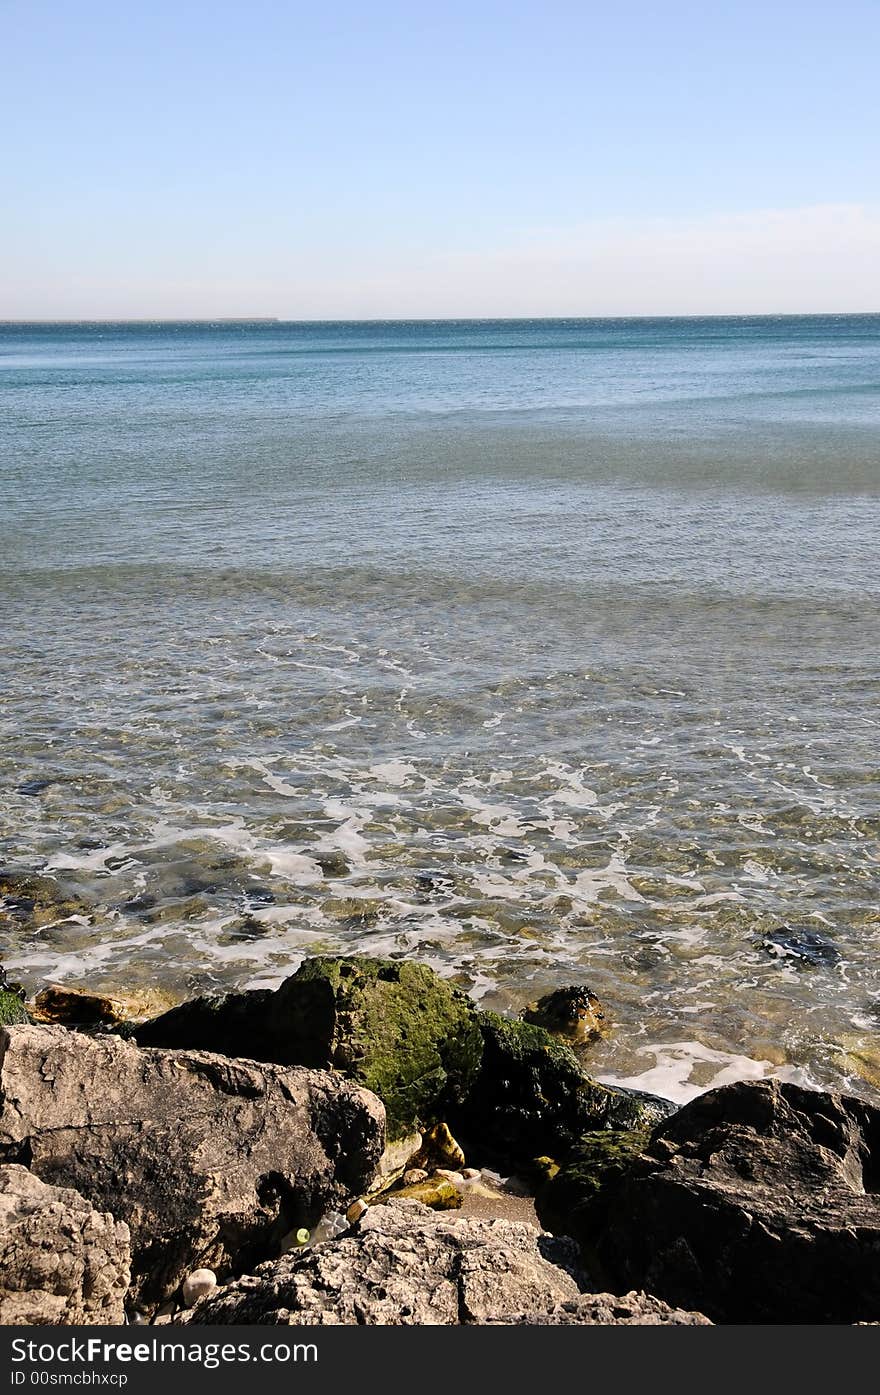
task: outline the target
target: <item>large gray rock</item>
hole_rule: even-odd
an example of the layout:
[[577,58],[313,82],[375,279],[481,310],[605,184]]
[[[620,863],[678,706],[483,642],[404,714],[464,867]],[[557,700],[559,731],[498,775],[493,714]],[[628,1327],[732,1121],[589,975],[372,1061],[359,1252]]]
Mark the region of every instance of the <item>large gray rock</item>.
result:
[[341,1206],[370,1182],[384,1145],[384,1112],[380,1102],[368,1092],[328,1072],[265,1065],[198,1052],[145,1051],[111,1036],[89,1037],[58,1027],[20,1026],[0,1030],[0,1162],[23,1162],[45,1182],[75,1188],[98,1208],[129,1224],[132,1244],[132,1297],[147,1307],[171,1295],[189,1270],[207,1266],[222,1274],[248,1267],[276,1252],[282,1238],[292,1227],[311,1225],[328,1207]]
[[578,1295],[575,1247],[571,1242],[552,1238],[521,1222],[440,1216],[416,1201],[399,1201],[371,1207],[355,1232],[336,1241],[264,1264],[254,1274],[237,1280],[216,1296],[201,1301],[182,1321],[200,1324],[355,1325],[432,1325],[485,1323],[494,1315],[510,1310],[536,1315]]
[[607,1273],[621,1288],[642,1287],[675,1305],[698,1308],[717,1320],[745,1323],[847,1323],[880,1319],[880,1110],[858,1099],[809,1090],[773,1081],[738,1083],[701,1095],[654,1131],[645,1152],[612,1177],[595,1204],[605,1213],[595,1246]]
[[124,1322],[123,1301],[129,1285],[130,1271],[129,1229],[125,1223],[97,1210],[74,1190],[46,1185],[21,1165],[1,1165],[0,1170],[0,1325],[84,1324],[114,1324]]
[[671,1307],[664,1302],[646,1293],[633,1291],[622,1296],[604,1293],[588,1293],[554,1306],[544,1314],[512,1313],[489,1319],[491,1325],[531,1326],[560,1325],[712,1325],[709,1319],[700,1313]]

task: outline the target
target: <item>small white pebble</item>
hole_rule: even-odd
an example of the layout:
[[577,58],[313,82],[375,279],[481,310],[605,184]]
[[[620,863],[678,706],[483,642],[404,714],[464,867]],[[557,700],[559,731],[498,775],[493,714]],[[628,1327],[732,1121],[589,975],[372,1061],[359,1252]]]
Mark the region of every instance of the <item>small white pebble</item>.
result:
[[457,1186],[462,1184],[463,1177],[461,1172],[443,1168],[437,1168],[434,1175],[442,1178]]
[[473,1181],[479,1179],[482,1174],[480,1169],[471,1167],[462,1169],[461,1174],[462,1179],[466,1181]]
[[183,1303],[187,1307],[191,1307],[200,1299],[213,1291],[217,1286],[217,1279],[215,1273],[208,1269],[198,1269],[187,1276],[182,1285],[181,1294]]

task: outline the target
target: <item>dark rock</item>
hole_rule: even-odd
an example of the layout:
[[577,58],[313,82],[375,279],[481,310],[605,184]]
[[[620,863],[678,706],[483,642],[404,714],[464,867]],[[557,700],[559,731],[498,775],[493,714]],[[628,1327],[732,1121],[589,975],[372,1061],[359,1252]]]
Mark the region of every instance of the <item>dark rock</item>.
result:
[[295,1252],[259,1267],[256,1272],[229,1285],[223,1292],[203,1300],[178,1321],[198,1324],[363,1325],[480,1324],[508,1310],[537,1315],[579,1294],[574,1246],[518,1222],[455,1217],[434,1213],[416,1202],[394,1202],[370,1208],[354,1233],[306,1252]]
[[463,1105],[449,1116],[453,1129],[486,1151],[516,1161],[529,1161],[546,1153],[557,1158],[570,1150],[584,1133],[603,1128],[633,1129],[656,1122],[657,1116],[676,1108],[654,1097],[601,1084],[585,1075],[570,1048],[537,1026],[507,1019],[490,1012],[476,1013],[483,1036],[483,1053],[479,1073]]
[[649,1136],[647,1128],[633,1131],[603,1130],[585,1134],[559,1168],[537,1191],[536,1208],[541,1222],[550,1232],[571,1236],[589,1250],[605,1219],[610,1199],[646,1148]]
[[609,1030],[609,1024],[607,1012],[597,996],[587,986],[572,986],[557,989],[545,995],[535,1003],[528,1005],[522,1014],[522,1019],[529,1024],[542,1027],[547,1031],[566,1040],[582,1044],[595,1040]]
[[734,1084],[702,1094],[653,1132],[647,1151],[610,1192],[596,1250],[607,1272],[621,1288],[643,1287],[674,1305],[698,1308],[717,1320],[745,1323],[846,1323],[876,1320],[880,1314],[880,1110],[858,1099],[809,1090],[773,1081]]
[[835,967],[841,960],[841,955],[835,944],[826,936],[819,932],[801,927],[784,926],[767,934],[761,940],[761,947],[778,959],[792,961],[797,964],[814,967]]
[[91,1037],[59,1027],[0,1028],[0,1162],[23,1162],[46,1183],[74,1187],[97,1208],[127,1222],[131,1230],[134,1301],[149,1306],[170,1297],[190,1270],[208,1266],[222,1276],[277,1253],[283,1236],[298,1226],[311,1227],[327,1209],[342,1207],[369,1184],[384,1144],[384,1112],[376,1097],[330,1073],[230,1060],[206,1053],[142,1050],[111,1035]]
[[76,1191],[44,1184],[37,1176],[20,1165],[1,1165],[0,1170],[0,1325],[90,1324],[115,1324],[124,1322],[123,1301],[129,1285],[130,1252],[128,1227],[109,1214],[98,1212]]
[[205,1049],[282,1063],[335,1068],[380,1096],[386,1106],[389,1137],[396,1138],[444,1117],[448,1107],[463,1098],[476,1074],[483,1043],[468,997],[422,965],[367,958],[309,958],[277,989],[196,999],[137,1029],[135,1038],[142,1045]]
[[533,1326],[562,1325],[713,1325],[702,1313],[673,1308],[648,1293],[634,1291],[621,1296],[604,1293],[589,1293],[553,1306],[544,1314],[524,1313],[513,1313],[486,1319],[487,1325]]

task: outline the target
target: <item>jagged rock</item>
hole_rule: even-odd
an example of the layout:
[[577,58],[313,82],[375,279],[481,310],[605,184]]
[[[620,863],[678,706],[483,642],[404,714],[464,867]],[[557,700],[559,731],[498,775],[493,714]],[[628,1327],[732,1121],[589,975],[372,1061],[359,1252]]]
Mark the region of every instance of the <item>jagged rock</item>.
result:
[[541,1028],[486,1012],[476,1014],[483,1036],[483,1052],[479,1074],[463,1105],[449,1117],[455,1131],[504,1157],[528,1161],[544,1154],[559,1156],[574,1146],[583,1133],[603,1128],[629,1129],[652,1125],[675,1110],[675,1106],[654,1096],[600,1084],[585,1075],[571,1049]]
[[371,1094],[329,1073],[230,1060],[206,1053],[142,1050],[114,1036],[90,1037],[58,1027],[23,1026],[0,1029],[0,1161],[25,1163],[45,1182],[76,1188],[95,1206],[129,1223],[132,1243],[133,1298],[143,1307],[170,1297],[191,1270],[209,1266],[221,1276],[275,1254],[283,1236],[297,1225],[311,1226],[327,1209],[343,1207],[369,1184],[384,1144],[384,1114],[380,1102]]
[[140,1045],[205,1049],[279,1063],[334,1067],[379,1095],[386,1107],[389,1137],[396,1138],[444,1117],[447,1106],[463,1098],[476,1074],[482,1048],[481,1035],[468,997],[421,964],[364,958],[309,958],[278,989],[202,998],[186,1003],[137,1029],[135,1036]]
[[517,1312],[487,1319],[487,1325],[533,1326],[556,1325],[712,1325],[710,1320],[700,1313],[671,1307],[661,1300],[643,1292],[634,1291],[621,1296],[604,1293],[590,1293],[554,1306],[545,1313],[539,1314]]
[[653,1132],[646,1152],[610,1192],[596,1250],[605,1269],[622,1288],[643,1287],[674,1305],[698,1308],[716,1320],[745,1323],[849,1323],[880,1318],[880,1110],[860,1100],[769,1081],[738,1083],[702,1094]]
[[204,1300],[178,1321],[201,1324],[358,1325],[483,1324],[496,1314],[512,1310],[537,1315],[579,1294],[575,1248],[571,1242],[552,1238],[521,1222],[448,1217],[409,1200],[370,1208],[354,1233],[326,1245],[261,1265],[254,1274],[231,1283],[221,1294]]
[[543,996],[536,1002],[528,1005],[522,1014],[522,1019],[529,1024],[542,1027],[553,1035],[580,1044],[586,1044],[607,1033],[609,1027],[607,1011],[597,996],[587,986],[580,985],[559,988]]
[[128,1225],[98,1211],[75,1190],[47,1185],[21,1165],[0,1165],[0,1325],[90,1324],[112,1324],[124,1322],[123,1301],[129,1284],[130,1254]]

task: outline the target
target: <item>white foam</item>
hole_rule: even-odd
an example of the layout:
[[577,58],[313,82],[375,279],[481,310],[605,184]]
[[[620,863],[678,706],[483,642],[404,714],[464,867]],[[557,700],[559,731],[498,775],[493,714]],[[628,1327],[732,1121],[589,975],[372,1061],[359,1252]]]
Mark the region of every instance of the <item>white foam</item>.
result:
[[[742,1080],[758,1080],[772,1077],[781,1080],[810,1087],[813,1083],[807,1072],[792,1066],[779,1066],[767,1061],[709,1048],[697,1041],[680,1041],[639,1048],[637,1055],[653,1056],[655,1065],[642,1072],[625,1077],[603,1074],[596,1077],[604,1083],[643,1090],[683,1104],[710,1089]],[[695,1084],[691,1078],[696,1068],[702,1064],[716,1066],[717,1070],[702,1084]]]

